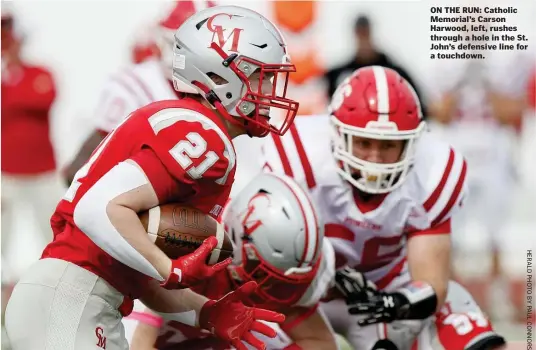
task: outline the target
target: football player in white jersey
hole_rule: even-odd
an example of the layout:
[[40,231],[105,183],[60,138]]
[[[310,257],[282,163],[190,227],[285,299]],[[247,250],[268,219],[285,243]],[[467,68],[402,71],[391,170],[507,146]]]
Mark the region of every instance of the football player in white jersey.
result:
[[373,66],[357,70],[338,87],[330,106],[330,116],[300,116],[284,137],[270,137],[264,145],[264,170],[289,175],[308,188],[326,223],[326,232],[336,252],[337,286],[343,297],[328,302],[323,307],[335,330],[344,335],[355,349],[488,349],[504,344],[504,339],[494,332],[489,322],[468,293],[459,285],[450,280],[451,218],[461,210],[465,195],[467,166],[464,157],[447,144],[441,143],[427,134],[418,99],[412,87],[394,71],[383,67]]
[[[250,182],[229,202],[222,216],[223,225],[234,241],[234,260],[227,272],[193,289],[207,296],[222,296],[251,280],[257,281],[259,288],[251,297],[245,298],[244,302],[284,313],[287,319],[281,326],[271,323],[278,333],[278,337],[262,339],[269,349],[284,349],[288,350],[313,349],[329,350],[338,348],[334,334],[328,322],[318,308],[320,299],[332,283],[335,272],[335,262],[333,249],[329,241],[324,238],[324,225],[307,193],[293,180],[283,175],[261,174]],[[130,346],[132,350],[211,349],[229,349],[230,345],[211,336],[208,332],[171,321],[166,321],[147,310],[141,313],[134,313],[131,318],[139,323]]]
[[70,185],[76,172],[80,169],[89,158],[93,151],[107,134],[113,130],[125,117],[135,110],[155,101],[177,99],[183,94],[175,90],[171,79],[172,65],[173,34],[182,23],[193,14],[205,8],[215,6],[211,1],[201,1],[178,1],[166,17],[158,23],[158,27],[155,31],[155,42],[159,50],[159,54],[142,62],[128,66],[113,74],[109,77],[102,88],[96,109],[94,113],[94,130],[86,140],[73,160],[64,171],[65,181]]

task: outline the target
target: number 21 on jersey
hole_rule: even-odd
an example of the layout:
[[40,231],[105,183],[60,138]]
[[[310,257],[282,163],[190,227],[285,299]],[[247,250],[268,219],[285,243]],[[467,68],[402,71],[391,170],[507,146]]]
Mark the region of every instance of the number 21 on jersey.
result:
[[[206,171],[218,161],[219,158],[215,151],[207,151],[208,147],[207,141],[197,132],[189,132],[184,139],[176,143],[169,152],[177,162],[188,174],[193,179],[200,179]],[[81,184],[80,180],[86,177],[93,164],[99,157],[115,133],[130,117],[129,115],[100,143],[84,166],[77,172],[70,187],[63,198],[71,203],[74,199],[77,191]],[[218,183],[224,183],[234,163],[234,157],[229,161],[229,166],[224,176],[216,181]],[[204,157],[203,161],[198,166],[193,166],[193,159],[198,159]],[[179,115],[173,115],[168,118],[177,121],[184,119]],[[159,130],[155,128],[155,124],[150,123],[156,134]],[[164,128],[169,126],[172,124],[167,124]]]
[[[217,154],[213,151],[207,151],[207,142],[198,132],[191,132],[186,135],[186,140],[179,141],[172,149],[170,153],[183,169],[185,169],[190,176],[194,179],[199,179],[210,167],[216,163],[219,158]],[[200,158],[205,153],[205,158],[197,167],[191,166],[193,162],[192,159]]]

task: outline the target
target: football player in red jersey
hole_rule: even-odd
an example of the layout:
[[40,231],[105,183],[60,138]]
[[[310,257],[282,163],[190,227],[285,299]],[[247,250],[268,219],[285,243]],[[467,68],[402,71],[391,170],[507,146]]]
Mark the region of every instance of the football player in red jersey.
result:
[[175,5],[167,15],[159,22],[155,29],[147,32],[147,28],[142,29],[149,40],[137,43],[133,53],[135,64],[111,74],[103,86],[92,119],[94,129],[86,139],[73,160],[63,171],[65,180],[69,186],[78,170],[84,165],[93,151],[107,134],[113,130],[126,116],[135,110],[155,101],[180,98],[183,93],[174,89],[171,76],[173,55],[174,37],[175,30],[187,19],[196,12],[215,5],[210,1],[177,1]]
[[[240,300],[255,290],[255,283],[251,282],[218,300],[210,300],[187,289],[212,277],[228,265],[231,260],[209,267],[204,262],[218,241],[210,237],[193,253],[172,261],[150,241],[138,217],[138,213],[164,203],[178,202],[196,207],[216,217],[227,199],[234,179],[236,160],[231,138],[245,134],[254,137],[263,137],[270,133],[284,134],[296,115],[298,103],[285,97],[288,74],[295,70],[287,55],[285,42],[276,27],[256,12],[233,6],[208,8],[189,18],[176,32],[173,53],[173,83],[190,94],[184,99],[155,102],[135,111],[107,136],[80,170],[51,218],[54,240],[45,249],[41,259],[26,272],[15,288],[6,312],[6,329],[14,350],[54,349],[79,350],[100,348],[112,350],[129,348],[120,319],[132,309],[132,299],[140,299],[148,306],[179,322],[205,329],[240,348],[242,339],[259,349],[265,345],[250,333],[256,331],[273,337],[275,332],[257,320],[281,322],[285,317],[275,312],[245,306]],[[282,111],[280,119],[270,118],[273,109]]]
[[[216,299],[250,281],[256,281],[259,286],[256,292],[244,300],[246,304],[284,313],[287,319],[280,325],[270,324],[277,332],[277,337],[265,340],[268,349],[289,349],[328,350],[337,348],[334,333],[318,307],[320,300],[332,283],[335,272],[334,252],[329,240],[324,239],[324,224],[311,200],[303,188],[287,176],[271,174],[261,174],[248,183],[226,206],[222,215],[222,220],[226,231],[230,233],[234,243],[234,262],[227,267],[227,271],[201,285],[194,287],[194,290],[210,298]],[[149,310],[135,312],[125,320],[138,323],[131,343],[132,350],[213,349],[229,349],[230,344],[213,337],[207,332],[158,317]]]

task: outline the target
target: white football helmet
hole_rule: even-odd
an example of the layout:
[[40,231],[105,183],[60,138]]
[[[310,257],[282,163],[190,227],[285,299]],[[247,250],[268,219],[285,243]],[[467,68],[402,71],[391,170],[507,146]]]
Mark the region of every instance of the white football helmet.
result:
[[296,303],[303,294],[315,276],[319,267],[324,236],[324,225],[316,209],[308,195],[298,184],[288,177],[271,174],[261,174],[254,178],[226,207],[222,215],[222,221],[227,232],[231,237],[234,244],[234,261],[230,266],[231,276],[237,284],[244,283],[250,280],[255,280],[259,286],[252,300],[258,305],[272,302],[289,305]]
[[[286,97],[289,74],[295,71],[295,66],[291,64],[286,48],[286,43],[278,29],[266,18],[254,11],[236,6],[216,6],[201,11],[188,18],[175,33],[175,41],[173,65],[173,81],[177,90],[188,93],[199,93],[230,121],[244,126],[250,136],[263,137],[271,131],[282,136],[290,126],[298,110],[298,103]],[[253,88],[248,78],[255,73],[259,73],[260,81],[257,88]],[[279,110],[285,112],[283,118],[270,118],[270,111]]]

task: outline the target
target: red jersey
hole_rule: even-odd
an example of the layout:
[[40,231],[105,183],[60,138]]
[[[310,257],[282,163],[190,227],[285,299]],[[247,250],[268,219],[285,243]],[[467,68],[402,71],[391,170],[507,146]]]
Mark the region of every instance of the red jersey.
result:
[[536,111],[536,68],[533,72],[529,81],[527,94],[528,102],[529,107],[533,110]]
[[85,165],[80,169],[67,193],[58,205],[51,219],[55,239],[44,250],[42,258],[56,258],[68,261],[83,267],[101,277],[125,295],[134,299],[140,296],[149,277],[119,262],[97,246],[76,224],[74,214],[77,205],[86,192],[117,164],[129,159],[135,162],[143,171],[156,192],[160,204],[176,202],[188,204],[217,217],[228,197],[234,178],[236,158],[232,143],[224,126],[214,112],[198,102],[190,99],[155,102],[135,111],[104,139]]
[[3,72],[1,88],[1,137],[2,159],[1,166],[2,172],[18,175],[32,175],[54,170],[56,166],[53,148],[50,138],[49,112],[56,96],[56,92],[52,75],[44,68],[23,65],[10,68]]

